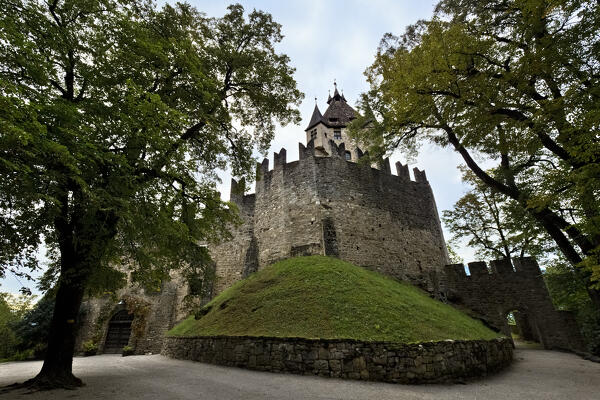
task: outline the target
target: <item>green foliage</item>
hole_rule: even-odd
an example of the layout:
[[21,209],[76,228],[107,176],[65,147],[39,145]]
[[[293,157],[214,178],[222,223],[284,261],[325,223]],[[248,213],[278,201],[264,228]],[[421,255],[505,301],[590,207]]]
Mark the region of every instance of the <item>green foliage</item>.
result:
[[21,352],[31,350],[35,358],[41,358],[45,353],[46,349],[46,345],[50,331],[51,321],[54,309],[54,300],[53,293],[50,292],[40,299],[31,310],[27,311],[19,321],[14,324],[14,331],[20,341],[18,348]]
[[442,220],[453,235],[450,242],[455,244],[465,240],[470,247],[476,249],[476,254],[483,259],[489,258],[495,259],[530,256],[535,257],[543,263],[547,256],[555,251],[546,234],[529,214],[513,200],[505,196],[481,182],[470,170],[462,168],[464,182],[472,188],[456,202],[452,210],[444,210]]
[[135,341],[140,337],[143,336],[146,328],[147,319],[150,311],[150,303],[139,297],[131,295],[122,296],[124,300],[129,314],[133,314],[134,317],[131,328],[131,332]]
[[273,45],[282,39],[281,28],[270,15],[256,10],[246,14],[241,5],[233,5],[223,18],[208,18],[187,4],[166,5],[159,9],[154,3],[123,0],[42,2],[35,0],[3,2],[0,8],[0,128],[3,133],[0,139],[0,208],[2,216],[0,271],[36,268],[36,251],[43,239],[57,261],[66,258],[65,251],[80,253],[83,261],[79,267],[92,293],[124,283],[122,277],[109,266],[115,263],[132,265],[135,279],[151,285],[181,263],[187,253],[196,251],[198,241],[215,241],[228,235],[225,224],[236,221],[231,207],[221,201],[215,185],[217,169],[231,167],[235,176],[254,176],[253,146],[265,151],[272,138],[276,124],[299,123],[299,112],[294,108],[301,100],[287,56],[276,52]]
[[[275,50],[276,43],[282,40],[281,28],[269,14],[256,10],[246,13],[241,5],[231,5],[223,18],[208,18],[189,4],[181,3],[159,7],[151,1],[123,0],[72,0],[66,1],[16,0],[0,2],[0,209],[0,276],[6,271],[20,273],[37,268],[37,250],[44,244],[55,264],[43,283],[47,287],[56,284],[56,315],[52,329],[57,337],[49,354],[71,354],[77,314],[84,293],[102,293],[124,284],[125,276],[115,270],[114,265],[130,267],[132,278],[144,287],[153,288],[197,253],[200,242],[214,242],[229,237],[228,226],[238,221],[234,207],[222,201],[216,187],[218,169],[231,168],[234,176],[253,178],[255,161],[252,154],[254,148],[264,151],[272,139],[276,124],[298,123],[301,119],[297,108],[303,96],[297,88],[289,58]],[[64,362],[62,371],[42,370],[49,382],[61,374],[67,376],[63,381],[77,382]]]
[[447,254],[448,252],[449,259],[452,264],[464,263],[464,259],[458,255],[452,246],[450,242],[446,242]]
[[92,340],[91,340],[84,342],[82,345],[82,349],[84,352],[84,356],[89,356],[97,354],[98,348],[98,344]]
[[0,360],[22,360],[30,357],[31,353],[28,349],[23,349],[22,341],[18,334],[16,328],[21,322],[24,317],[32,309],[35,296],[14,295],[0,292]]
[[123,347],[122,351],[122,355],[123,357],[127,356],[134,355],[134,348],[128,345],[127,345]]
[[215,263],[211,258],[207,247],[197,247],[195,251],[188,254],[190,256],[182,260],[184,266],[182,270],[182,274],[188,285],[189,291],[184,298],[183,305],[186,310],[191,310],[199,304],[207,301],[211,298],[214,284],[216,278],[215,269]]
[[261,270],[223,292],[196,313],[198,320],[191,316],[173,328],[167,335],[180,336],[211,335],[237,335],[316,338],[347,338],[371,341],[382,340],[406,343],[450,339],[488,339],[499,336],[481,324],[450,306],[430,298],[427,294],[408,284],[390,279],[379,274],[337,259],[320,256],[311,256],[290,259],[279,262]]
[[510,312],[507,316],[507,321],[509,325],[516,325],[516,322],[514,316],[512,312]]
[[574,312],[583,337],[587,343],[588,349],[591,353],[600,356],[600,311],[595,308],[591,302],[587,294],[586,288],[582,281],[577,275],[582,273],[580,270],[573,270],[566,262],[557,259],[547,266],[544,272],[544,278],[552,299],[556,308],[562,310],[568,310]]
[[[571,264],[580,266],[583,257],[588,269],[597,279],[600,273],[598,258],[600,242],[600,95],[600,36],[600,3],[592,1],[564,0],[550,2],[543,0],[441,0],[431,21],[419,21],[399,37],[388,34],[383,38],[374,63],[366,72],[371,88],[361,99],[360,109],[364,115],[353,123],[354,135],[369,148],[369,153],[377,157],[396,148],[413,155],[424,141],[454,148],[481,182],[514,202],[544,229]],[[359,129],[367,124],[373,129]]]
[[18,341],[11,326],[16,320],[16,318],[5,298],[6,297],[4,293],[0,293],[0,360],[3,360],[12,357],[16,352]]
[[586,291],[586,287],[576,275],[579,271],[575,271],[569,265],[562,260],[558,259],[554,259],[553,261],[547,264],[544,273],[544,278],[552,299],[556,308],[560,310],[568,310],[577,312],[579,310],[587,307],[590,301]]

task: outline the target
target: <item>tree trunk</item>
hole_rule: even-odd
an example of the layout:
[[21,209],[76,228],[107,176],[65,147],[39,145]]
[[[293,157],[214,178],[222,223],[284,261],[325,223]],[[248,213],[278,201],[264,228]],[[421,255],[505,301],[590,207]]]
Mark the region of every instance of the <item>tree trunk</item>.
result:
[[24,385],[37,389],[72,388],[84,385],[82,381],[72,374],[72,363],[75,347],[79,312],[83,297],[85,286],[90,270],[80,259],[73,248],[69,245],[70,249],[61,248],[61,272],[56,295],[54,311],[49,334],[48,346],[41,371],[36,377],[28,381]]
[[[515,187],[509,187],[493,178],[484,171],[471,156],[469,152],[460,142],[450,126],[446,125],[443,129],[446,131],[449,142],[453,145],[455,149],[463,158],[466,164],[471,170],[483,183],[513,199],[520,203],[544,228],[549,235],[555,242],[559,249],[570,263],[577,269],[582,259],[569,238],[578,245],[584,255],[590,255],[594,248],[593,243],[581,232],[575,227],[567,223],[559,216],[547,207],[541,210],[529,209],[524,202],[528,199],[521,198],[523,194]],[[589,287],[591,283],[588,277],[585,283],[589,297],[596,308],[600,310],[600,291]],[[564,234],[566,232],[569,237]]]

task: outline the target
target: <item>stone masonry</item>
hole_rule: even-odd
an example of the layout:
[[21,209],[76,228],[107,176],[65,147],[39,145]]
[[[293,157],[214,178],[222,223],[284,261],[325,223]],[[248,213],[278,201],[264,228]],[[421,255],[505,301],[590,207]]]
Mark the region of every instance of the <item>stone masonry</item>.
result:
[[[359,160],[365,155],[348,136],[347,127],[357,114],[336,89],[327,102],[329,106],[323,115],[316,106],[306,131],[307,145],[299,144],[299,161],[288,162],[285,148],[274,154],[274,164],[271,169],[267,158],[259,166],[254,194],[244,195],[245,185],[232,179],[230,201],[237,206],[242,223],[231,227],[232,240],[209,247],[210,253],[215,263],[216,281],[213,286],[213,296],[254,272],[276,261],[291,257],[316,254],[333,256],[421,287],[437,298],[447,299],[499,331],[510,334],[506,319],[507,312],[513,312],[523,336],[540,341],[548,348],[579,349],[583,347],[573,315],[554,309],[535,260],[524,259],[517,262],[493,261],[490,274],[485,263],[469,263],[470,276],[466,275],[463,265],[444,267],[449,261],[434,197],[424,171],[414,168],[412,181],[407,164],[395,163],[396,175],[392,174],[389,159],[379,160],[375,168]],[[134,315],[129,340],[126,332],[118,344],[127,343],[139,354],[160,351],[166,330],[186,316],[182,304],[190,289],[180,277],[175,276],[155,294],[130,284],[113,295],[87,299],[82,306],[77,347],[80,351],[84,342],[94,340],[102,352],[109,331],[118,336],[121,331],[111,327],[111,319],[128,306],[126,301],[143,303],[144,315]],[[404,357],[397,354],[388,357],[387,368],[376,362],[360,370],[340,369],[334,358],[310,366],[312,372],[355,378],[366,369],[371,380],[383,367],[387,381],[429,380],[429,372],[418,377],[397,374],[395,367]],[[168,343],[180,352],[196,352],[192,359],[218,357],[214,351],[223,343],[237,343],[244,348],[250,339],[220,339],[209,343],[200,338],[189,341],[170,338]],[[185,342],[197,345],[208,352],[206,356],[198,354],[198,348],[179,349]],[[471,361],[461,360],[456,371],[470,370]],[[462,345],[470,355],[478,348],[476,343]],[[433,364],[435,379],[440,378],[435,369],[446,371],[443,364]],[[273,339],[268,346],[291,345],[283,342]],[[480,368],[483,361],[473,361],[474,369]],[[235,365],[229,359],[224,365]],[[251,358],[246,363],[253,368]],[[291,346],[300,346],[298,340]]]
[[470,314],[484,321],[493,328],[510,336],[510,331],[507,321],[507,313],[516,311],[515,316],[524,338],[537,340],[543,344],[545,348],[552,349],[581,350],[584,346],[574,317],[571,312],[555,310],[537,262],[532,258],[522,258],[513,260],[505,259],[491,261],[489,270],[485,262],[473,262],[468,264],[470,275],[466,275],[464,266],[460,263],[446,266],[445,292],[448,300],[467,309]]
[[170,357],[264,371],[364,380],[369,380],[399,383],[425,383],[462,381],[468,378],[483,376],[501,369],[510,364],[513,355],[512,340],[505,338],[486,340],[429,342],[418,344],[402,344],[386,342],[365,342],[350,340],[318,340],[297,338],[237,337],[214,336],[210,337],[166,337],[162,354]]
[[321,157],[315,154],[314,144],[311,140],[307,146],[299,145],[300,160],[287,163],[285,148],[274,155],[274,167],[269,171],[269,160],[265,159],[260,166],[260,175],[257,180],[255,194],[245,195],[239,193],[239,183],[232,179],[231,200],[239,209],[243,224],[233,230],[233,240],[210,248],[211,256],[216,264],[216,294],[254,271],[279,260],[294,256],[319,254],[334,256],[395,278],[409,281],[427,290],[434,291],[435,277],[447,262],[447,253],[433,194],[424,172],[414,169],[415,181],[410,180],[407,166],[397,163],[397,175],[391,174],[389,160],[383,160],[381,169],[345,160],[345,144],[338,146],[332,140],[329,147],[335,150],[329,157]]
[[120,311],[127,309],[126,300],[134,299],[141,304],[145,305],[143,314],[134,312],[132,316],[133,321],[141,326],[141,334],[130,333],[128,345],[134,348],[135,354],[157,353],[161,351],[162,343],[165,332],[171,328],[179,321],[187,316],[182,304],[183,299],[189,288],[176,278],[163,284],[161,290],[157,292],[149,292],[141,288],[130,285],[120,290],[114,295],[89,298],[83,302],[79,318],[79,331],[76,342],[76,351],[80,353],[83,351],[82,344],[87,341],[94,341],[98,344],[100,353],[104,352],[104,347],[112,317]]

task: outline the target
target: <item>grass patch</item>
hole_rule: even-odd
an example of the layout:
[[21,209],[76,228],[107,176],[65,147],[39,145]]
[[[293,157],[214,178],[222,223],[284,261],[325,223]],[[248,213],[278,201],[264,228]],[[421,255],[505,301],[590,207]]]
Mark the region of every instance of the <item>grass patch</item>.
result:
[[453,307],[432,299],[424,292],[409,284],[396,281],[379,274],[337,259],[321,256],[309,256],[285,260],[267,267],[230,287],[206,305],[197,321],[192,315],[177,325],[166,334],[170,336],[207,336],[212,335],[323,338],[329,339],[340,338],[368,341],[389,341],[409,343],[450,339],[490,339],[501,336]]

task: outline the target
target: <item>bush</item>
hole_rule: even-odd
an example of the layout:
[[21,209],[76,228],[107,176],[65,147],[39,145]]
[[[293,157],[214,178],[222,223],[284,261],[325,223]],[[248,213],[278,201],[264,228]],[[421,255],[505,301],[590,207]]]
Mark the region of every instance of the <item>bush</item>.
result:
[[134,355],[134,351],[133,347],[126,345],[128,346],[124,346],[122,350],[122,355],[123,357],[127,356]]
[[582,334],[587,343],[587,350],[595,356],[600,356],[600,310],[595,310],[591,306],[579,311],[578,316],[578,322],[580,323]]
[[24,352],[32,349],[35,358],[39,359],[44,357],[46,349],[52,316],[54,311],[54,297],[53,293],[49,292],[30,310],[26,312],[21,320],[14,324],[13,329],[16,335],[20,340],[18,347],[19,351]]
[[98,349],[98,345],[92,340],[90,340],[83,343],[82,346],[84,352],[84,356],[92,356],[97,354]]
[[573,271],[568,264],[557,261],[547,267],[544,276],[546,283],[555,306],[560,310],[569,310],[574,312],[584,340],[587,345],[587,351],[597,356],[600,356],[600,310],[597,310],[590,300],[585,286],[582,282],[581,271]]
[[11,325],[15,323],[17,319],[8,304],[2,296],[0,296],[0,360],[11,359],[17,351],[18,340],[13,330]]

